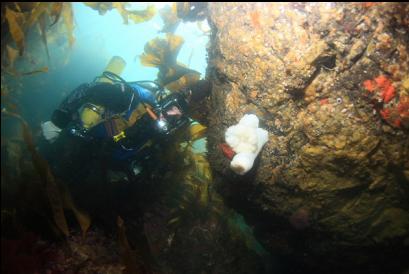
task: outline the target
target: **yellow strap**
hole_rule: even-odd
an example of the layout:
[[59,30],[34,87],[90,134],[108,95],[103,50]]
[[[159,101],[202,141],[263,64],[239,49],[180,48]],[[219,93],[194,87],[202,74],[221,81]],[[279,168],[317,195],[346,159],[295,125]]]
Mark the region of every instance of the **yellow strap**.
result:
[[192,123],[189,130],[190,130],[190,140],[193,141],[194,141],[201,138],[205,135],[207,128],[199,123],[195,122],[197,123]]
[[113,135],[113,139],[116,143],[117,142],[122,139],[126,137],[125,133],[126,132],[122,131],[120,133],[114,136]]

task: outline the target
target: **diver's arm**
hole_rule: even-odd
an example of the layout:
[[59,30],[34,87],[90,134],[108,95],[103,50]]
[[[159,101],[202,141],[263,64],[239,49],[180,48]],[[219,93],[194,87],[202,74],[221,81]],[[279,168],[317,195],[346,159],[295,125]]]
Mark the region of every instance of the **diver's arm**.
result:
[[51,120],[52,123],[59,128],[65,128],[70,122],[74,120],[74,116],[79,107],[91,96],[90,91],[90,85],[86,83],[81,85],[72,91],[70,95],[61,103],[57,109],[53,112]]
[[144,103],[148,103],[150,105],[155,108],[159,107],[158,103],[152,92],[145,88],[144,88],[137,84],[130,84],[130,85],[135,93],[136,93],[140,101]]
[[75,114],[77,110],[90,96],[90,84],[82,84],[71,92],[69,96],[65,99],[53,113],[50,121],[45,122],[41,124],[42,132],[44,138],[50,142],[54,142],[58,137],[62,130],[67,127],[69,123],[75,119]]

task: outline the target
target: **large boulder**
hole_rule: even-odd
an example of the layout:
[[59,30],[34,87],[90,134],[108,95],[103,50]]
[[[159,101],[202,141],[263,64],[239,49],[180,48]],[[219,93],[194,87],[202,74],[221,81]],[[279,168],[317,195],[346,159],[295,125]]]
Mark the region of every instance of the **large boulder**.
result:
[[[209,3],[209,21],[212,28],[211,44],[209,54],[208,76],[213,85],[210,107],[208,145],[210,162],[218,180],[218,189],[232,207],[245,215],[247,221],[255,227],[256,236],[269,251],[288,260],[295,267],[326,272],[332,268],[343,272],[347,270],[400,271],[406,267],[404,258],[409,258],[409,8],[406,3]],[[246,175],[240,176],[231,171],[228,160],[218,146],[225,142],[224,133],[229,126],[237,123],[245,113],[255,113],[260,119],[260,126],[269,131],[269,140],[256,161],[254,168]]]

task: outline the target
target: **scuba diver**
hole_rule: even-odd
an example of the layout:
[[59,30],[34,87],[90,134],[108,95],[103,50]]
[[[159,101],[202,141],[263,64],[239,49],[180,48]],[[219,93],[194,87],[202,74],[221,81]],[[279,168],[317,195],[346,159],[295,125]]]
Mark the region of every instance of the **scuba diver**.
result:
[[[115,73],[105,71],[102,76],[98,77],[91,83],[83,84],[73,90],[52,114],[51,120],[42,124],[42,134],[49,144],[45,155],[57,176],[83,178],[92,167],[91,162],[102,159],[109,170],[121,170],[125,172],[128,181],[138,175],[144,168],[145,162],[148,162],[155,150],[159,150],[170,141],[175,133],[195,122],[187,115],[188,105],[192,102],[198,102],[208,95],[210,88],[209,83],[202,79],[193,85],[178,92],[170,93],[155,81],[145,81],[127,82]],[[109,82],[98,81],[102,78],[109,79]]]

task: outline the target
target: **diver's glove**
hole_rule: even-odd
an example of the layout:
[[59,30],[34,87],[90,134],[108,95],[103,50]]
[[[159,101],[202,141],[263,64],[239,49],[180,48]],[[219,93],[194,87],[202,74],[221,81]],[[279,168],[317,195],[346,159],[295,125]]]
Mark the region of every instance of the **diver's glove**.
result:
[[55,141],[58,137],[61,131],[62,130],[53,123],[54,122],[48,121],[41,124],[42,132],[43,135],[45,139],[51,143]]

